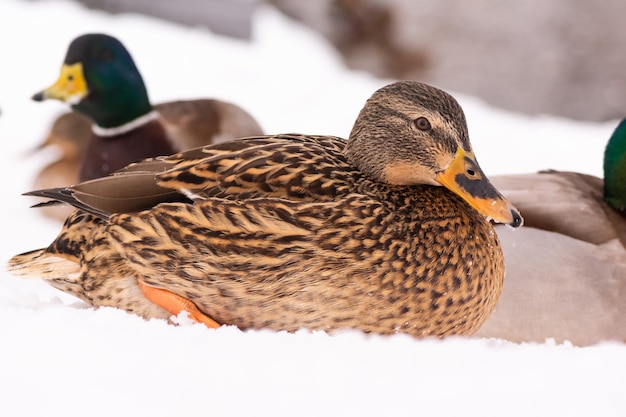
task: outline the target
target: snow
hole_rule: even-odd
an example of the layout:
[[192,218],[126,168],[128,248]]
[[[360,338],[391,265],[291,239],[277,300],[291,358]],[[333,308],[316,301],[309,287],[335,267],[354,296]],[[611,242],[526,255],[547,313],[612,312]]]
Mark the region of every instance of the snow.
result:
[[[180,327],[156,320],[146,321],[113,308],[94,309],[38,281],[22,280],[0,271],[0,416],[109,416],[113,415],[170,416],[188,412],[203,415],[313,415],[466,415],[470,416],[625,415],[626,346],[612,342],[579,349],[568,344],[516,344],[499,340],[451,338],[444,340],[416,340],[403,336],[388,337],[366,336],[355,331],[330,335],[317,332],[242,331],[230,326],[211,331],[180,316]],[[62,1],[31,2],[4,0],[0,2],[0,110],[0,135],[3,190],[1,257],[3,264],[14,254],[48,245],[61,227],[27,208],[33,201],[19,195],[30,189],[34,174],[50,155],[26,156],[28,151],[42,140],[53,118],[67,107],[58,102],[34,103],[28,97],[55,80],[68,44],[79,33],[102,31],[119,37],[131,51],[145,79],[153,102],[182,98],[217,97],[237,103],[251,112],[269,133],[298,132],[347,136],[358,111],[372,92],[389,81],[345,69],[337,53],[318,36],[264,5],[255,16],[253,41],[249,43],[218,36],[203,28],[188,28],[137,15],[111,16]],[[466,111],[474,149],[486,174],[528,172],[548,168],[572,170],[601,176],[602,150],[616,122],[592,124],[544,116],[519,115],[491,108],[476,98],[456,95]]]

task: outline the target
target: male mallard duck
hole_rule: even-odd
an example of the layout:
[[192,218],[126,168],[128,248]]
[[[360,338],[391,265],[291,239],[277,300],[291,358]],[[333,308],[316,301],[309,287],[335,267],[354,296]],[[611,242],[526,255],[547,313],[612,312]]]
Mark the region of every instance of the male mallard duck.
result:
[[507,270],[503,293],[495,312],[478,332],[479,336],[503,338],[518,342],[529,341],[543,341],[550,337],[559,342],[567,340],[577,345],[589,345],[605,340],[626,341],[626,183],[626,119],[619,124],[609,141],[604,155],[604,180],[580,173],[548,171],[535,174],[494,177],[493,182],[524,213],[526,228],[513,233],[500,227],[496,228],[502,243]]
[[504,264],[499,242],[488,217],[518,227],[523,222],[519,214],[490,183],[475,160],[461,106],[445,92],[417,82],[396,82],[375,92],[360,112],[348,141],[330,136],[286,135],[246,138],[136,163],[113,175],[64,188],[28,193],[67,202],[79,208],[66,222],[58,238],[49,247],[13,257],[9,264],[14,273],[39,277],[95,306],[115,306],[148,318],[166,318],[187,309],[191,317],[208,325],[233,324],[243,328],[269,328],[278,330],[354,328],[384,334],[401,332],[419,336],[474,333],[494,309],[502,286]]
[[75,111],[85,115],[93,121],[93,133],[87,138],[88,144],[79,174],[80,181],[101,177],[140,159],[163,155],[212,143],[240,137],[263,134],[261,129],[254,119],[242,109],[230,103],[209,99],[170,102],[152,107],[143,80],[130,54],[118,39],[102,34],[87,34],[74,39],[70,44],[59,79],[50,87],[34,95],[33,99],[37,101],[53,98],[69,103]]

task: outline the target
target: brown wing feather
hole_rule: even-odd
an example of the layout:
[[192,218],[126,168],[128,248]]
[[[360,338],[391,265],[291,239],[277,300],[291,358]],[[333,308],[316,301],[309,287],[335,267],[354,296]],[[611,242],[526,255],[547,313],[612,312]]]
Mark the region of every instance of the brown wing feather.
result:
[[338,196],[358,189],[357,184],[369,182],[346,161],[342,153],[344,142],[341,138],[330,137],[295,135],[280,135],[243,139],[199,148],[165,157],[154,158],[135,163],[109,176],[85,182],[71,187],[34,191],[27,194],[53,199],[67,203],[105,219],[115,213],[136,212],[166,202],[188,202],[193,199],[220,198],[237,200],[255,198],[279,198],[297,201],[330,201]]
[[328,201],[346,192],[357,183],[360,175],[345,159],[343,155],[344,140],[334,137],[294,135],[278,135],[278,136],[244,139],[205,148],[207,157],[195,163],[175,167],[157,176],[158,184],[164,188],[183,189],[192,194],[193,198],[203,199],[211,197],[238,199],[266,197],[282,198],[297,201]]
[[[74,186],[32,191],[24,194],[26,195],[42,197],[69,204],[103,219],[107,219],[112,213],[122,213],[140,211],[154,206],[162,202],[189,201],[185,196],[177,191],[160,187],[154,182],[155,174],[143,171],[129,173],[104,177],[84,182]],[[49,205],[51,202],[44,202],[41,206]]]

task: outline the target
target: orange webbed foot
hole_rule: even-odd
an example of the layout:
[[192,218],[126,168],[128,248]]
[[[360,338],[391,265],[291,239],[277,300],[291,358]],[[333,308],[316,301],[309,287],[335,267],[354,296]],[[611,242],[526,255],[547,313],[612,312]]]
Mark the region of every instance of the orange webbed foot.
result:
[[217,328],[221,325],[199,310],[195,303],[188,299],[170,291],[154,287],[147,284],[142,280],[138,278],[138,286],[144,294],[146,298],[164,309],[173,315],[178,315],[183,311],[187,311],[191,319],[197,322],[205,324],[208,328]]

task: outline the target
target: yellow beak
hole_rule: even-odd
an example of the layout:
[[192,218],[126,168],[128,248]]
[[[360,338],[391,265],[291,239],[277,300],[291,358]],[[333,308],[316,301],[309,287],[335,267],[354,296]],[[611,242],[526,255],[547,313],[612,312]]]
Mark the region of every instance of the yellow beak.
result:
[[48,99],[56,99],[72,105],[77,104],[88,94],[88,90],[81,63],[77,63],[70,65],[63,65],[60,76],[54,84],[38,93],[31,98],[36,101],[42,101]]
[[460,196],[475,209],[488,218],[500,223],[505,223],[515,227],[523,225],[523,219],[517,209],[505,198],[501,195],[484,174],[478,164],[473,152],[467,152],[458,147],[454,160],[445,170],[438,173],[436,179],[439,183]]

